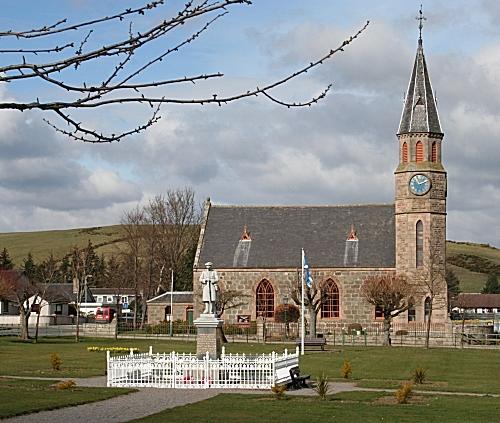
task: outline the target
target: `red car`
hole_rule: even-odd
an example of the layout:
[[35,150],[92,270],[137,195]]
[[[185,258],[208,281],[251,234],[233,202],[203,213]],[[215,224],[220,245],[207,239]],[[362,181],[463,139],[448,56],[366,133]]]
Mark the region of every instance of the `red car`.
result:
[[95,320],[96,322],[109,323],[112,321],[115,314],[115,310],[114,310],[110,307],[99,307],[96,312]]

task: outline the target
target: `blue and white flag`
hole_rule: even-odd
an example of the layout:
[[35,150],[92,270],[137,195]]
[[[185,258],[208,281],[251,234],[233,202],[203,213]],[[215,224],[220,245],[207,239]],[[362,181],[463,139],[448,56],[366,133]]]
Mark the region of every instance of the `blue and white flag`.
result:
[[308,264],[306,256],[304,251],[303,256],[303,260],[304,278],[305,282],[308,288],[311,288],[313,281],[313,279],[311,275],[311,270]]

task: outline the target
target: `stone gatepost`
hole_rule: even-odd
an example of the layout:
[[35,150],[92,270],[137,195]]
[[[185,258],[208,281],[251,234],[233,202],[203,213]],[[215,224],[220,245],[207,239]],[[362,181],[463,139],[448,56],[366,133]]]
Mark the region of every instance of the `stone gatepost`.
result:
[[208,351],[210,359],[219,359],[222,351],[222,341],[219,328],[222,328],[223,320],[219,319],[214,314],[201,314],[200,317],[193,322],[197,329],[197,354],[198,358],[203,358]]

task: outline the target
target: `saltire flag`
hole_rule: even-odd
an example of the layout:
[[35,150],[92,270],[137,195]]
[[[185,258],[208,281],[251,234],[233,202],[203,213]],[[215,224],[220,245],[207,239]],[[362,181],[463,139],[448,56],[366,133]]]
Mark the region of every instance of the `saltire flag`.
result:
[[308,288],[311,288],[313,281],[312,275],[311,274],[311,270],[308,264],[306,256],[304,251],[303,257],[303,261],[304,277],[305,282]]

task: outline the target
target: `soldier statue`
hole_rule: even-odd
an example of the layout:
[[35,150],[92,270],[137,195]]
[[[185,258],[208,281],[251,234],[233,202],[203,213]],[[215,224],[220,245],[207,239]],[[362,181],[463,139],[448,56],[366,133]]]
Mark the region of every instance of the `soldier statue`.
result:
[[208,261],[205,265],[205,269],[200,276],[200,281],[203,287],[202,300],[205,306],[203,314],[211,314],[215,315],[216,311],[216,304],[219,278],[216,270],[212,269],[212,263]]

